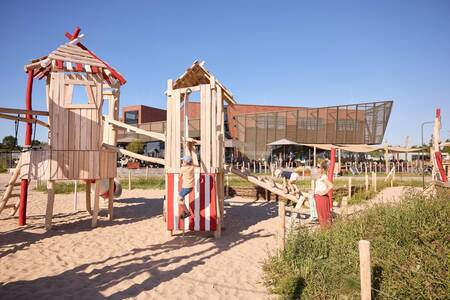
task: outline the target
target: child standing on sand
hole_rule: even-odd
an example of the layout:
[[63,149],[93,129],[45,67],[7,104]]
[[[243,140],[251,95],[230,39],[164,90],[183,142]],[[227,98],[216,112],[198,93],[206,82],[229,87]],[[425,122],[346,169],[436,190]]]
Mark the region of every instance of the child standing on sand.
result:
[[182,159],[182,166],[180,170],[180,179],[182,179],[182,188],[179,194],[179,198],[178,202],[181,210],[180,213],[180,217],[183,219],[188,217],[191,215],[189,211],[184,202],[184,198],[193,191],[194,185],[194,167],[192,164],[192,158],[189,156],[184,156]]

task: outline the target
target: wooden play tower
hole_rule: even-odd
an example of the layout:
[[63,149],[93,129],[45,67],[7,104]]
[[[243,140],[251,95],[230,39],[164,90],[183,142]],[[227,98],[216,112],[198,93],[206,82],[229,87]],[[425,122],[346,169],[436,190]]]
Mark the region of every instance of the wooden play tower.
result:
[[[31,147],[31,129],[27,128],[25,150],[22,154],[18,165],[2,199],[0,210],[5,207],[18,178],[22,179],[19,207],[19,225],[25,225],[28,182],[32,179],[47,180],[48,198],[46,213],[46,228],[50,229],[53,210],[55,181],[64,180],[84,180],[86,184],[86,208],[93,215],[92,226],[96,226],[99,208],[99,181],[105,179],[109,179],[109,217],[113,216],[113,201],[112,196],[113,180],[116,175],[116,151],[102,146],[104,142],[114,146],[116,142],[115,129],[110,125],[104,126],[102,114],[103,105],[108,104],[108,118],[114,120],[118,118],[120,88],[126,81],[119,73],[82,44],[79,27],[74,34],[65,33],[69,41],[46,56],[34,60],[25,66],[25,70],[28,74],[27,97],[27,110],[19,110],[26,114],[25,120],[29,126],[42,123],[49,129],[48,146],[36,149]],[[31,111],[31,92],[34,78],[46,80],[46,96],[47,112]],[[94,209],[91,211],[90,193],[91,183],[95,183]],[[48,124],[33,118],[32,115],[41,115],[48,116]],[[81,99],[74,97],[74,89],[80,89]],[[10,109],[11,113],[18,113],[18,110]]]
[[[224,212],[224,103],[231,105],[235,104],[232,94],[204,67],[203,63],[196,61],[176,81],[168,80],[166,95],[167,95],[167,127],[165,149],[166,196],[165,211],[168,231],[179,230],[204,231],[214,232],[216,237],[220,236]],[[177,201],[178,193],[181,187],[179,176],[181,159],[184,154],[192,156],[195,167],[195,187],[193,192],[185,198],[185,203],[192,215],[184,220],[179,217],[179,209]],[[188,112],[190,94],[199,92],[200,102],[200,133],[196,140],[189,136]]]

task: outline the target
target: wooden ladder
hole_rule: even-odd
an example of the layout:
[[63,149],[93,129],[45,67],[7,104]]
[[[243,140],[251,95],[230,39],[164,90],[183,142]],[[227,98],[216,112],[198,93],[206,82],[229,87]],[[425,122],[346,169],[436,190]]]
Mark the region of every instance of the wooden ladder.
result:
[[[0,213],[5,209],[11,208],[12,209],[9,215],[14,216],[17,211],[19,207],[20,202],[20,198],[19,197],[20,193],[12,193],[14,192],[18,192],[18,189],[14,189],[17,187],[20,187],[20,182],[17,182],[17,178],[18,180],[20,174],[20,170],[22,166],[22,156],[21,156],[13,173],[9,181],[5,186],[5,190],[1,198],[0,203]],[[8,204],[8,201],[12,198],[17,198],[16,203],[14,204]]]

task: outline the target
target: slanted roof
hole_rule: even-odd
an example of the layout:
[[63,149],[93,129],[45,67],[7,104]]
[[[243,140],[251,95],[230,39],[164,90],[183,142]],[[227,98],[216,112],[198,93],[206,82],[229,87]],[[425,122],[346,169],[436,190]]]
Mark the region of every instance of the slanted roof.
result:
[[24,66],[25,71],[34,70],[34,78],[41,79],[47,75],[48,75],[52,68],[72,72],[84,72],[97,74],[101,74],[106,81],[113,82],[117,80],[122,85],[126,83],[126,81],[122,75],[116,70],[110,66],[82,44],[79,40],[82,36],[60,46],[49,54],[40,58],[32,60],[30,64]]
[[[196,60],[177,80],[175,80],[173,88],[176,89],[196,86],[202,84],[209,84],[210,80],[213,76],[204,66],[204,61],[200,62]],[[224,99],[227,103],[232,105],[236,103],[231,92],[222,84],[216,79],[215,80],[216,84],[220,86],[223,92]]]

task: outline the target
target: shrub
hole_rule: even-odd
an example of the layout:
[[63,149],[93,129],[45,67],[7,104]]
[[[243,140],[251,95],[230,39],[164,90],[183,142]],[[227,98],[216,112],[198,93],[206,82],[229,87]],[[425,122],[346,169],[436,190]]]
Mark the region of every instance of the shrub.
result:
[[295,229],[288,237],[285,250],[270,257],[264,264],[264,282],[270,291],[285,299],[297,299],[301,297],[308,299],[355,299],[360,297],[358,240],[365,239],[371,241],[372,295],[374,299],[448,299],[450,292],[450,234],[450,208],[449,193],[439,195],[432,199],[425,199],[418,195],[409,194],[401,203],[374,207],[353,218],[337,220],[328,231],[309,231],[304,228]]
[[144,144],[142,141],[138,140],[134,140],[134,141],[128,144],[126,148],[127,148],[127,150],[135,153],[142,154],[144,153]]

